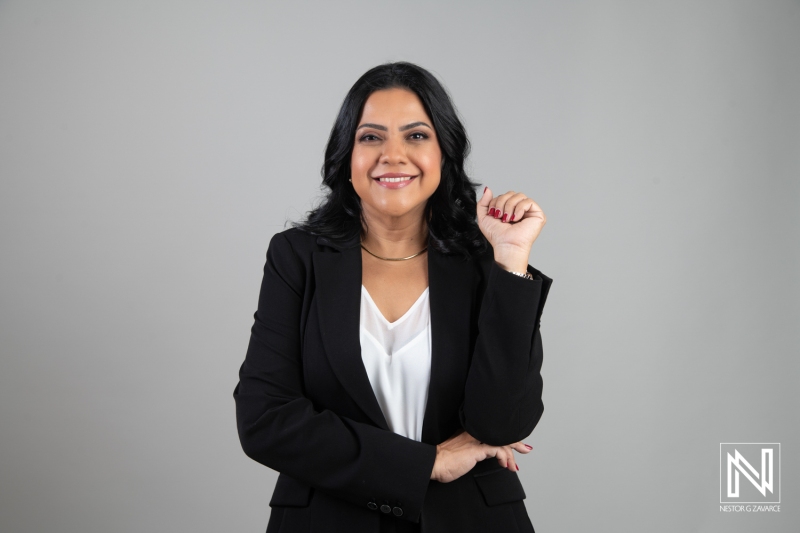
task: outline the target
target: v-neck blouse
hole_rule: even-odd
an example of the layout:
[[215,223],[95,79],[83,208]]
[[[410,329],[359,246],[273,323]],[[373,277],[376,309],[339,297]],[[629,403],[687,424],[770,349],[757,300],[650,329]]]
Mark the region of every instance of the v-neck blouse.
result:
[[425,289],[417,300],[402,317],[393,322],[387,321],[366,289],[362,284],[360,318],[360,336],[362,359],[373,390],[390,429],[394,432],[420,442],[429,386],[431,359],[431,341],[429,288]]

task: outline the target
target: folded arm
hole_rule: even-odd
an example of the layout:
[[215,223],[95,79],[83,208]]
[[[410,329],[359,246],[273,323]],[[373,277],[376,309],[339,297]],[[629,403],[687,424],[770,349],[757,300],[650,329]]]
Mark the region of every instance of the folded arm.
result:
[[466,383],[464,400],[460,412],[460,420],[465,430],[479,441],[495,446],[502,446],[520,441],[530,435],[543,413],[541,368],[543,353],[539,324],[543,308],[552,280],[529,265],[527,269],[534,277],[532,281],[506,271],[496,262],[492,262],[478,320],[478,334]]

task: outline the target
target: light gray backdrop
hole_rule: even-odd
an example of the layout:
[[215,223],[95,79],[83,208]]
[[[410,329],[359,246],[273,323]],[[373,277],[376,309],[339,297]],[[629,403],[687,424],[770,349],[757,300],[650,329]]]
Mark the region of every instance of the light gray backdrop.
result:
[[[800,369],[798,364],[800,203],[800,3],[794,1],[528,2],[228,2],[86,1],[0,1],[0,529],[4,532],[256,532],[265,530],[275,473],[245,457],[238,442],[232,393],[248,342],[268,241],[290,219],[298,219],[319,196],[319,169],[327,136],[347,88],[368,68],[389,60],[411,60],[435,72],[450,90],[474,143],[470,174],[496,191],[522,190],[543,206],[549,222],[534,246],[530,263],[555,279],[543,317],[545,414],[530,439],[534,452],[519,459],[529,513],[538,532],[790,532],[800,528]],[[719,512],[719,442],[781,442],[783,452],[781,513],[763,514]]]

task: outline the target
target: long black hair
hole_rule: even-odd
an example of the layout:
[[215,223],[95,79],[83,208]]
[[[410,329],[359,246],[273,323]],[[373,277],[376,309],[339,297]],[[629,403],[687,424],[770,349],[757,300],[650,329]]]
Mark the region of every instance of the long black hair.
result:
[[357,80],[346,96],[331,131],[326,150],[322,173],[323,183],[329,190],[320,205],[308,212],[304,221],[291,223],[294,227],[337,241],[346,241],[362,234],[361,200],[350,183],[351,171],[350,163],[358,121],[366,100],[375,91],[393,88],[403,88],[416,93],[433,123],[442,154],[441,183],[426,204],[425,213],[429,234],[428,245],[443,253],[458,254],[468,258],[486,251],[489,244],[479,229],[476,218],[476,183],[471,181],[464,169],[464,162],[470,151],[470,145],[465,129],[445,88],[429,71],[405,61],[380,65],[369,70]]

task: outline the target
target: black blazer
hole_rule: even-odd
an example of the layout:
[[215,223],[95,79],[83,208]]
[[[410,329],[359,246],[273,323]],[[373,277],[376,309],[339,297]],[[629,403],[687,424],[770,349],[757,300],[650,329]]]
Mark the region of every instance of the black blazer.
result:
[[378,532],[382,518],[421,524],[426,532],[532,531],[522,500],[526,497],[517,474],[501,467],[494,457],[479,463],[471,472],[448,484],[430,481],[437,446],[463,427],[480,442],[503,446],[528,437],[542,416],[542,342],[539,330],[541,314],[552,280],[529,265],[534,281],[510,273],[498,266],[491,251],[469,261],[428,248],[429,297],[432,333],[432,368],[421,442],[390,432],[362,363],[359,340],[362,263],[358,237],[340,244],[294,228],[275,234],[269,244],[261,289],[248,348],[234,392],[238,431],[243,450],[252,459],[280,473],[272,498],[268,532]]

